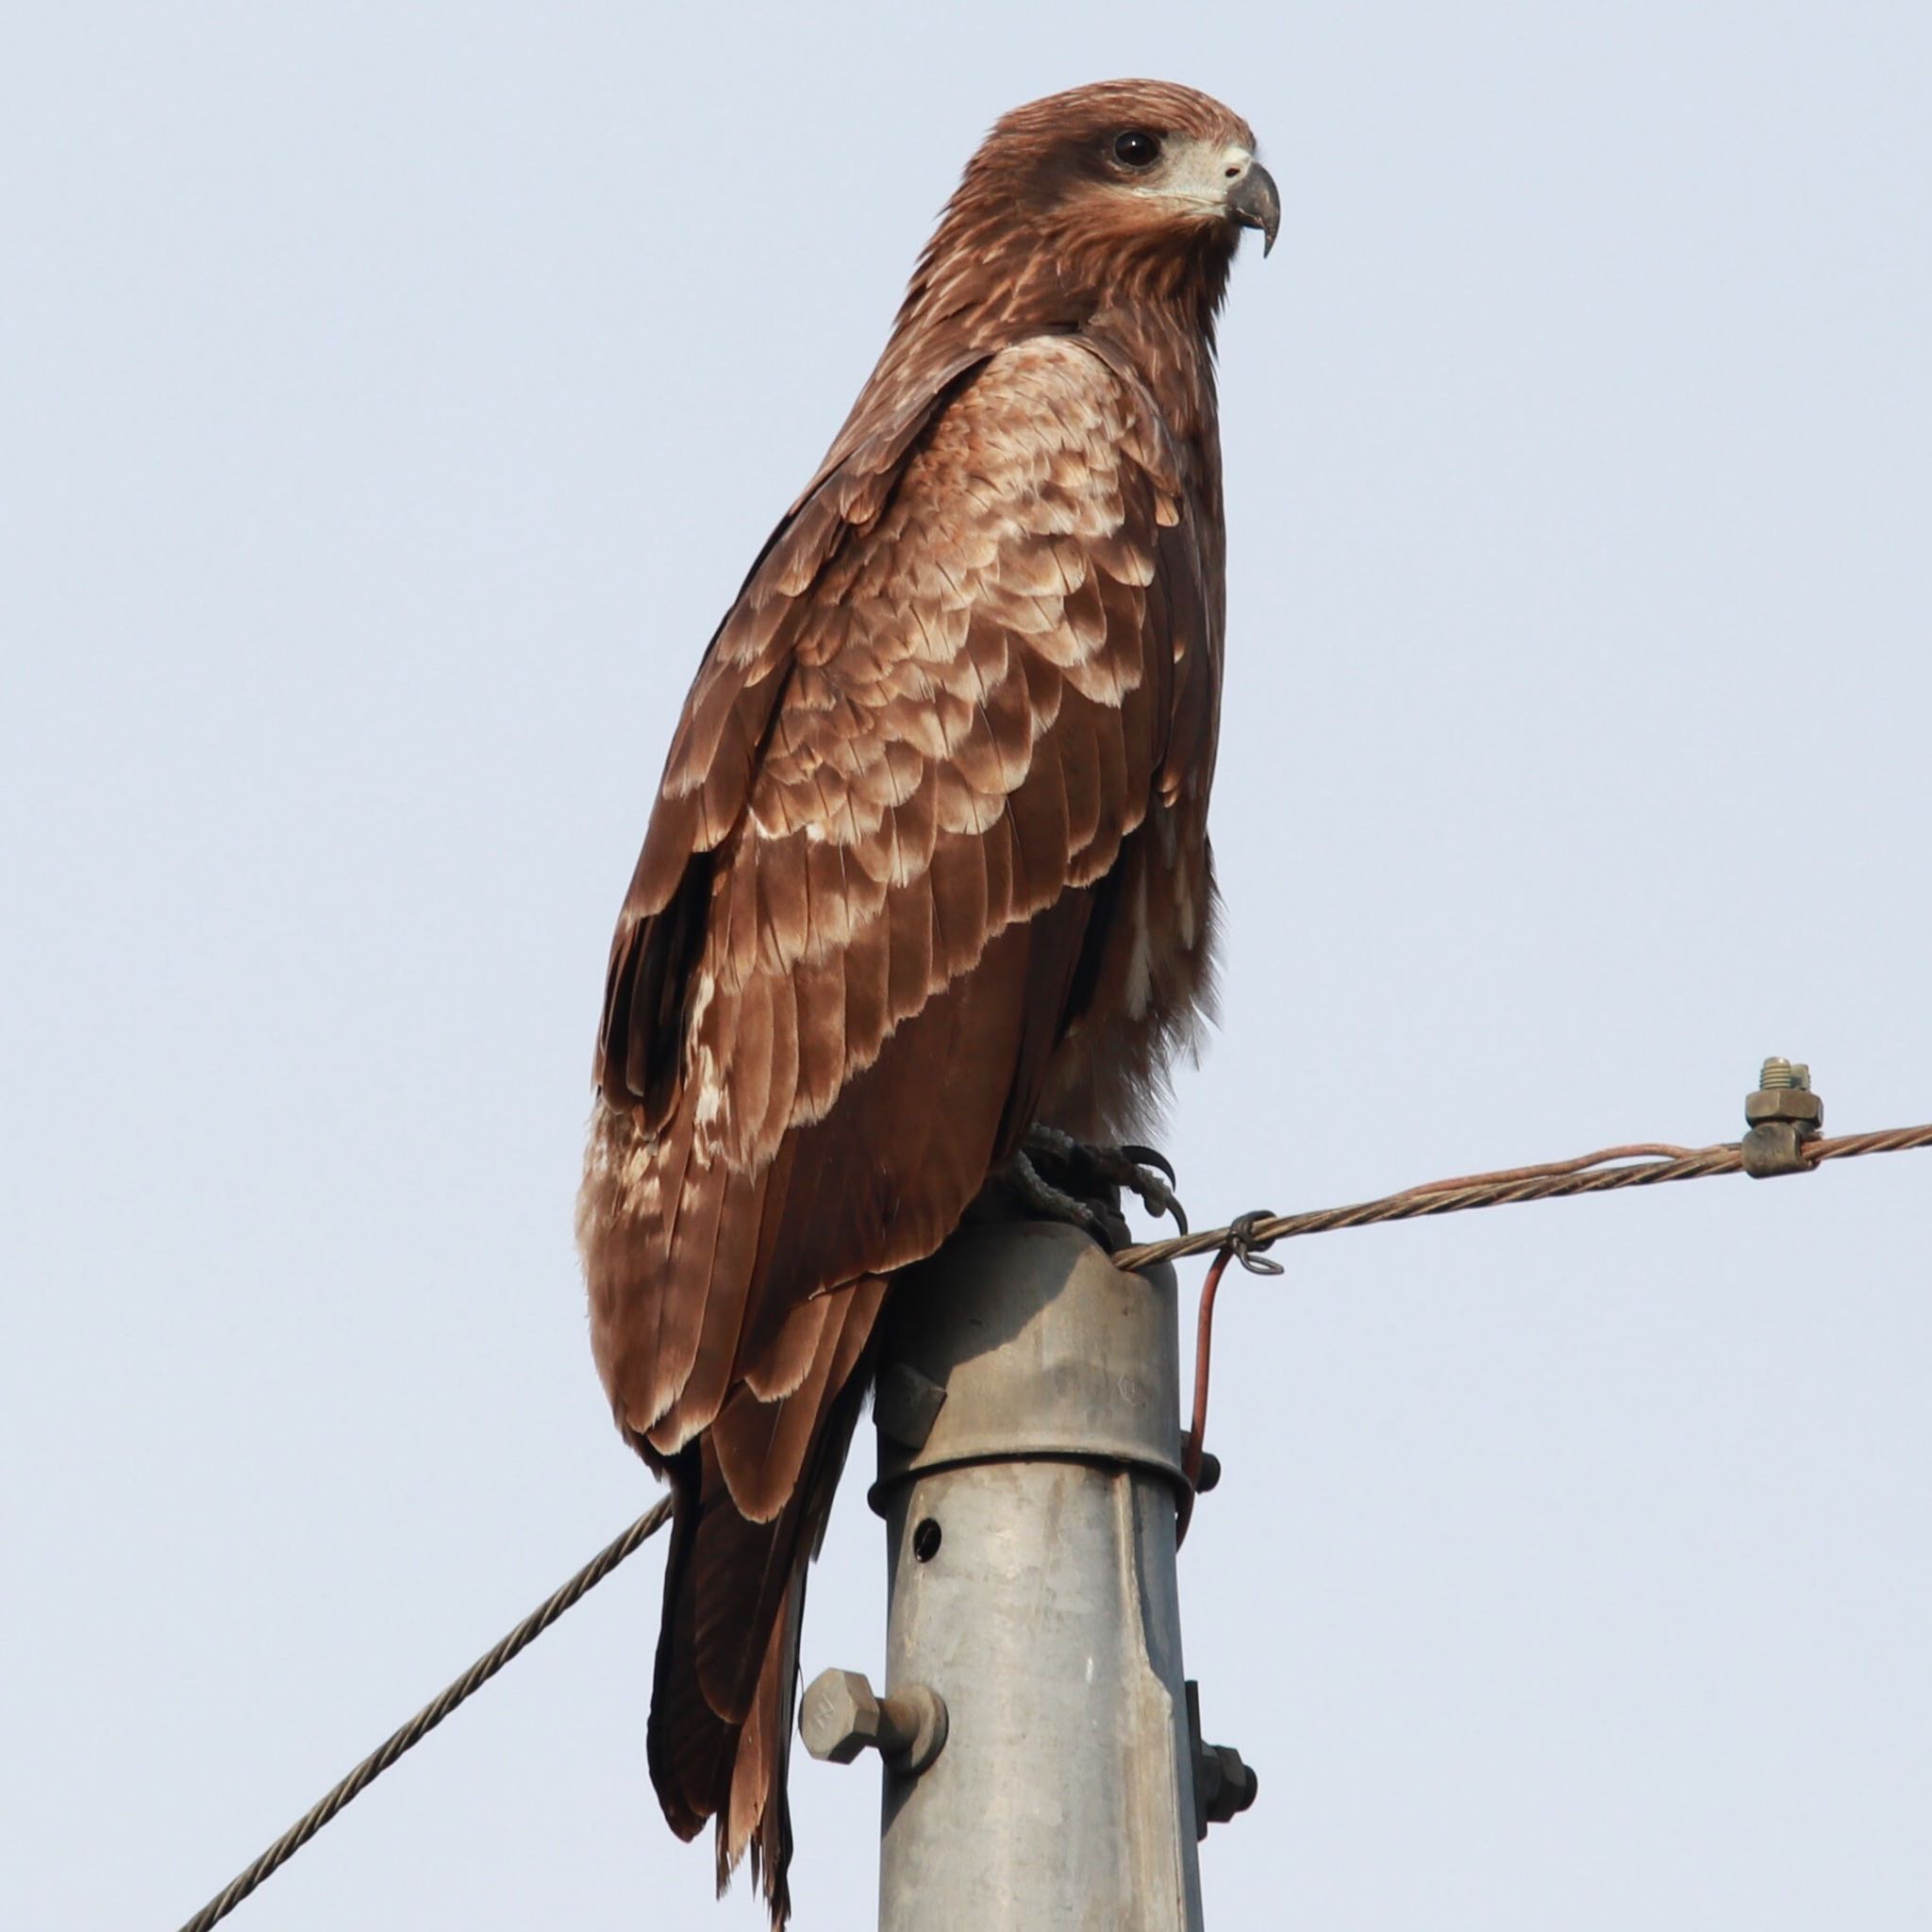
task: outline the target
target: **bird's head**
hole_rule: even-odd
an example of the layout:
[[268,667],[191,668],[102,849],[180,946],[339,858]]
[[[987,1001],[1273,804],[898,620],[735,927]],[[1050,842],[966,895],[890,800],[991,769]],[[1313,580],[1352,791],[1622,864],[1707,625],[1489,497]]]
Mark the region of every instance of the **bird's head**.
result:
[[1276,183],[1255,156],[1255,136],[1245,121],[1208,95],[1174,84],[1124,79],[1088,86],[1036,101],[1003,117],[974,155],[922,265],[927,279],[958,282],[962,292],[1005,274],[1030,308],[1056,295],[1077,324],[1081,309],[1141,297],[1188,299],[1217,307],[1241,228],[1257,228],[1272,249],[1281,215]]

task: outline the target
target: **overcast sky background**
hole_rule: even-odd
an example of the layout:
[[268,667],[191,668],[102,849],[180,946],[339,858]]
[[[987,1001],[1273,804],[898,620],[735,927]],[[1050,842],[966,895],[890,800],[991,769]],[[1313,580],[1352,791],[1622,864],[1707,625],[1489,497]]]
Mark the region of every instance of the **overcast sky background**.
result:
[[[1222,341],[1231,558],[1228,691],[1214,825],[1227,903],[1224,1025],[1165,1136],[1199,1224],[1637,1139],[1734,1139],[1762,1054],[1808,1058],[1837,1131],[1932,1120],[1928,591],[1932,591],[1932,12],[1916,4],[1007,6],[960,8],[217,5],[18,8],[0,40],[0,1410],[8,1586],[0,1602],[0,1919],[10,1926],[172,1927],[651,1498],[595,1386],[569,1226],[606,946],[675,714],[706,637],[873,363],[913,257],[980,132],[1006,107],[1077,81],[1143,72],[1204,86],[1251,118],[1286,204],[1274,257],[1243,248]],[[1932,1912],[1932,1274],[1923,1154],[1321,1238],[1223,1299],[1212,1442],[1228,1466],[1183,1555],[1186,1644],[1209,1731],[1259,1767],[1260,1805],[1203,1848],[1212,1924],[1354,1928],[1924,1927]],[[713,1907],[709,1850],[676,1845],[647,1790],[641,1745],[660,1557],[641,1556],[242,1907],[237,1927],[757,1928],[747,1890]],[[871,1922],[877,1775],[794,1761],[801,1932]],[[863,1435],[811,1598],[803,1664],[879,1666],[884,1571]]]

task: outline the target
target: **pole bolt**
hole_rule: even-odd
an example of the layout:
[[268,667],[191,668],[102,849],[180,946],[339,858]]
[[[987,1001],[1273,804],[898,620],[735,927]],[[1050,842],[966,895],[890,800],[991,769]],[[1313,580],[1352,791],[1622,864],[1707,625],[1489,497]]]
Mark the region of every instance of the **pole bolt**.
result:
[[877,1749],[890,1769],[903,1775],[916,1775],[936,1758],[947,1739],[948,1718],[944,1701],[929,1688],[918,1684],[882,1699],[876,1695],[864,1674],[832,1668],[821,1673],[805,1690],[799,1713],[799,1733],[812,1757],[841,1764],[850,1763],[868,1748]]
[[1758,1090],[1745,1097],[1746,1132],[1740,1144],[1743,1171],[1757,1178],[1807,1171],[1811,1164],[1803,1157],[1803,1144],[1823,1130],[1823,1100],[1811,1091],[1809,1066],[1774,1056],[1763,1061]]
[[1234,1747],[1205,1743],[1201,1731],[1198,1683],[1189,1678],[1184,1687],[1192,1772],[1196,1837],[1203,1840],[1210,1824],[1225,1824],[1253,1805],[1259,1790],[1257,1775]]

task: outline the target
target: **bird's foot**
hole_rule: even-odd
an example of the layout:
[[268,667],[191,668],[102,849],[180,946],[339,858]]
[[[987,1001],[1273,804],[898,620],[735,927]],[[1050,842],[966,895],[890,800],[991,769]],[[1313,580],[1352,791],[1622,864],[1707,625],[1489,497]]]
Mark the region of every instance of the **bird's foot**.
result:
[[1047,1179],[1025,1149],[1015,1151],[1000,1177],[1004,1185],[1001,1191],[1027,1217],[1069,1224],[1085,1231],[1109,1253],[1124,1244],[1129,1232],[1115,1202],[1084,1199]]
[[1056,1128],[1036,1124],[1011,1158],[1005,1179],[1022,1208],[1043,1218],[1068,1222],[1088,1231],[1110,1252],[1127,1241],[1129,1231],[1120,1210],[1120,1190],[1128,1189],[1156,1215],[1172,1215],[1182,1233],[1187,1232],[1187,1220],[1172,1186],[1175,1177],[1172,1166],[1157,1151],[1138,1145],[1089,1145]]

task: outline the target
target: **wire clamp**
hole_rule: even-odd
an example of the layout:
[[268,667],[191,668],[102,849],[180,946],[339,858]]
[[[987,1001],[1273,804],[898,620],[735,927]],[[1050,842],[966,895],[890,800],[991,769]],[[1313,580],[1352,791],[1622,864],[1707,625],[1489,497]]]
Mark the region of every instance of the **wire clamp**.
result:
[[1746,1132],[1740,1145],[1741,1166],[1747,1174],[1758,1178],[1806,1172],[1815,1165],[1807,1151],[1807,1143],[1821,1134],[1824,1119],[1822,1097],[1810,1091],[1810,1068],[1777,1056],[1763,1060],[1758,1090],[1745,1097]]

